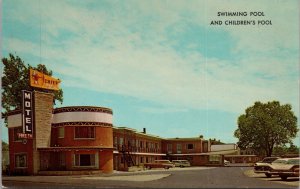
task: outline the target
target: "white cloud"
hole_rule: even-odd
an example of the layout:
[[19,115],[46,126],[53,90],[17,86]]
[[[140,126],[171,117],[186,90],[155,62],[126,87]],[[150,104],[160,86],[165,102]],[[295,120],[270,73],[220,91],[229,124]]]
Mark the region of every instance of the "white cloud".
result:
[[[274,52],[282,53],[277,48],[289,49],[299,49],[295,42],[298,38],[296,27],[285,20],[287,16],[293,23],[298,20],[294,16],[297,9],[291,7],[289,3],[280,2],[281,7],[270,8],[260,1],[248,3],[246,7],[244,3],[233,1],[227,1],[220,6],[219,1],[210,2],[206,1],[192,1],[188,3],[180,1],[170,3],[162,1],[135,1],[136,8],[126,14],[118,7],[110,13],[98,10],[88,10],[78,6],[73,6],[63,1],[41,1],[42,8],[27,12],[26,16],[16,16],[16,19],[26,24],[30,18],[40,16],[42,21],[42,57],[45,62],[55,72],[62,74],[62,86],[73,86],[92,89],[101,92],[105,92],[131,96],[170,105],[178,110],[189,108],[204,109],[216,109],[235,112],[240,112],[257,100],[267,101],[272,100],[281,100],[287,103],[292,103],[294,107],[298,105],[298,82],[289,74],[297,70],[298,66],[294,57],[287,58],[283,52],[282,57],[274,57]],[[237,56],[235,62],[218,58],[206,58],[204,53],[193,50],[183,55],[171,46],[173,42],[168,40],[166,28],[179,24],[177,32],[181,32],[186,24],[180,24],[187,21],[202,26],[206,26],[208,31],[212,29],[207,22],[216,17],[217,12],[226,10],[241,11],[263,10],[268,18],[272,18],[274,26],[268,28],[242,27],[222,27],[219,31],[228,32],[237,45],[232,47],[233,55]],[[33,42],[12,38],[5,40],[7,49],[36,55],[40,44]],[[254,74],[259,74],[273,78],[268,80]],[[282,12],[282,7],[288,8],[290,12]],[[23,5],[28,8],[33,5]],[[18,6],[14,14],[19,10]],[[36,27],[32,21],[32,27]],[[129,10],[129,6],[125,9]]]

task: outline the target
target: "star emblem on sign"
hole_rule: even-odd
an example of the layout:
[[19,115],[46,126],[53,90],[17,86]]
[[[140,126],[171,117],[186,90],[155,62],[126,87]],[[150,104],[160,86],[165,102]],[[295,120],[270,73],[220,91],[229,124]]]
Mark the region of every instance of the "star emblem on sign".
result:
[[34,70],[32,76],[32,77],[34,81],[35,84],[38,84],[38,79],[41,78],[42,78],[42,77],[38,75]]

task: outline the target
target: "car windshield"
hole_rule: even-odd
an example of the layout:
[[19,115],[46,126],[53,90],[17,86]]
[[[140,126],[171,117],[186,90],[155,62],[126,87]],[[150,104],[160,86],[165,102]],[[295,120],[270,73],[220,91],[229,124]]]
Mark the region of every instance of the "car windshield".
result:
[[279,158],[273,157],[270,158],[266,158],[261,161],[264,163],[270,163]]
[[287,161],[282,159],[278,159],[273,162],[274,163],[286,164],[287,162]]
[[288,160],[287,163],[288,164],[299,165],[299,159],[290,159],[292,160]]
[[167,160],[157,160],[154,162],[163,163],[169,163],[169,161]]

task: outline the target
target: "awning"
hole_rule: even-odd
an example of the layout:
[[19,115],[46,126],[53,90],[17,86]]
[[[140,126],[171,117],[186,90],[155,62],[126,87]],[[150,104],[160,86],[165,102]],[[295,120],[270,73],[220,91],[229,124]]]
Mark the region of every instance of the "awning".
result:
[[193,156],[198,155],[221,155],[232,154],[236,154],[239,152],[236,150],[227,150],[223,151],[217,151],[202,153],[195,153],[179,154],[168,154],[171,156],[190,156],[195,155]]
[[223,151],[216,151],[205,153],[203,154],[210,155],[230,155],[228,154],[237,155],[238,154],[238,150],[227,150]]
[[37,148],[38,151],[51,151],[55,152],[60,151],[64,151],[79,150],[111,150],[112,152],[113,148],[105,147],[47,147],[45,148]]
[[[129,152],[130,155],[142,155],[157,156],[166,156],[166,154],[158,153],[149,153],[135,152]],[[117,151],[113,151],[114,154],[122,154],[122,152]]]

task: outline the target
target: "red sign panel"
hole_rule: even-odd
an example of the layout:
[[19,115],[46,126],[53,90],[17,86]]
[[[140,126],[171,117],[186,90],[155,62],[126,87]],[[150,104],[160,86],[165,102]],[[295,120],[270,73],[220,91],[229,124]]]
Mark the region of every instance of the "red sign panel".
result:
[[33,138],[32,134],[22,133],[17,133],[18,138],[27,139],[32,139]]

